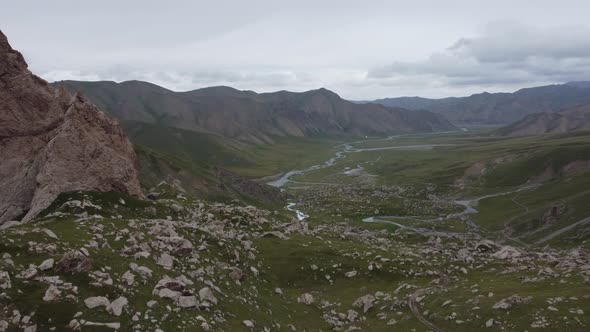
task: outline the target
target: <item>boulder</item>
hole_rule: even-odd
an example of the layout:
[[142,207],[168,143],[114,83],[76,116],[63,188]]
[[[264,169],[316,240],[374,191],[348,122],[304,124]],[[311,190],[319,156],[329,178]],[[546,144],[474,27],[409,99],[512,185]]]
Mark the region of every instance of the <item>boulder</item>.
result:
[[312,294],[308,293],[303,293],[297,300],[297,302],[309,305],[313,304],[315,300]]
[[0,271],[0,289],[10,289],[11,287],[11,281],[9,273],[5,271]]
[[124,308],[128,306],[128,302],[127,298],[123,297],[119,297],[108,305],[106,309],[108,310],[106,311],[116,316],[120,316],[121,315]]
[[369,294],[356,299],[352,306],[358,307],[362,307],[364,313],[368,312],[373,306],[374,300],[375,302],[375,298],[373,295]]
[[101,296],[98,296],[94,297],[90,297],[84,300],[84,302],[87,308],[92,309],[102,306],[106,307],[110,305],[110,301],[105,297]]
[[79,251],[75,250],[73,251],[67,252],[57,264],[55,268],[56,272],[69,273],[77,273],[86,272],[90,271],[92,267],[92,263],[90,259]]
[[195,296],[179,296],[176,301],[176,305],[182,308],[193,308],[198,306],[198,304],[197,300]]
[[49,258],[42,262],[38,267],[40,270],[44,271],[49,270],[52,268],[53,268],[54,263],[54,259],[53,258]]
[[198,293],[201,301],[206,301],[212,304],[215,304],[215,306],[218,302],[217,298],[215,297],[213,293],[209,287],[205,287],[201,289],[200,289]]
[[499,251],[495,252],[492,256],[499,259],[511,259],[519,257],[523,255],[523,253],[518,249],[511,246],[503,246]]
[[242,270],[236,267],[233,267],[231,273],[230,271],[229,276],[232,280],[239,281],[243,281],[245,278],[245,276]]
[[165,253],[163,253],[159,258],[157,262],[157,264],[161,266],[165,269],[167,270],[171,270],[172,269],[174,265],[174,261],[173,257]]
[[358,274],[357,271],[353,271],[355,270],[347,272],[345,274],[346,277],[350,278],[354,277]]
[[500,309],[507,310],[511,308],[515,305],[521,304],[525,304],[531,301],[532,297],[522,297],[517,294],[516,294],[504,299],[503,299],[495,304],[494,303],[493,309]]
[[134,284],[135,280],[135,275],[129,271],[127,271],[123,274],[122,279],[127,286],[131,286]]
[[46,291],[42,299],[47,302],[51,302],[59,300],[61,297],[61,292],[56,286],[52,285],[50,285]]

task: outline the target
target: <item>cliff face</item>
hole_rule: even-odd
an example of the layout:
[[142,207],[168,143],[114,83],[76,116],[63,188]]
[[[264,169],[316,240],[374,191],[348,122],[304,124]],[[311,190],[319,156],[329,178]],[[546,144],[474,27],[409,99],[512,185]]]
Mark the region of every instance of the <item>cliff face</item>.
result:
[[102,112],[80,95],[72,96],[63,89],[56,89],[29,71],[22,55],[11,48],[5,35],[0,31],[0,223],[18,218],[28,221],[49,205],[62,192],[83,190],[123,192],[138,197],[143,197],[138,180],[135,154],[131,144],[117,123]]

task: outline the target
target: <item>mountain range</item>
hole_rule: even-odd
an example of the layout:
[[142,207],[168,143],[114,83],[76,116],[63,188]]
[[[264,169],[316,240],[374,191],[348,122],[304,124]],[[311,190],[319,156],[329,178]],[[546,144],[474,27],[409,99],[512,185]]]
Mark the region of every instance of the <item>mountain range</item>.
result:
[[442,116],[428,111],[414,111],[377,104],[358,104],[342,99],[335,93],[323,88],[299,93],[284,91],[269,93],[257,93],[250,91],[242,91],[223,86],[206,88],[185,92],[175,92],[147,82],[133,81],[118,83],[107,81],[91,82],[69,81],[54,82],[55,86],[63,87],[72,92],[79,90],[99,107],[120,120],[128,120],[190,130],[220,134],[226,137],[253,143],[271,143],[276,136],[308,137],[329,136],[358,136],[440,131],[454,129],[453,125]]
[[393,107],[400,107],[415,110],[427,110],[443,115],[454,124],[460,126],[499,125],[506,125],[520,120],[528,114],[547,112],[552,113],[584,104],[590,104],[590,82],[575,82],[521,89],[513,93],[480,93],[465,97],[454,97],[439,99],[432,99],[417,97],[404,97],[379,99],[371,102]]
[[553,113],[546,112],[527,115],[521,120],[497,130],[495,134],[506,136],[515,136],[538,135],[552,133],[562,133],[577,130],[590,129],[590,104],[586,104],[561,111]]

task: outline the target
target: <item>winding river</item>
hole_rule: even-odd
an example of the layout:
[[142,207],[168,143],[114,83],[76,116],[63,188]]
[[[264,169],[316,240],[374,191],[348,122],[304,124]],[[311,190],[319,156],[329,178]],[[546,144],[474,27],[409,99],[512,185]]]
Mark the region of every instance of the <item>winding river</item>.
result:
[[[448,144],[427,144],[417,145],[395,146],[372,148],[356,148],[352,145],[368,142],[381,141],[390,141],[402,136],[402,134],[381,139],[360,140],[354,142],[337,145],[338,150],[332,157],[321,164],[313,165],[301,170],[292,170],[285,173],[276,180],[267,183],[268,185],[279,188],[283,187],[289,182],[291,177],[304,174],[313,171],[333,166],[337,161],[345,157],[347,153],[355,153],[367,151],[394,150],[430,150],[438,146],[451,146]],[[286,207],[286,209],[295,213],[299,221],[303,220],[309,217],[307,214],[295,208],[296,203],[290,201]]]
[[[464,207],[463,211],[452,213],[444,217],[430,218],[425,218],[417,216],[373,216],[365,218],[361,221],[368,223],[384,223],[391,224],[403,229],[407,229],[425,235],[434,235],[457,236],[462,233],[445,232],[424,228],[413,227],[399,223],[389,219],[421,221],[422,222],[434,222],[455,219],[462,219],[471,230],[477,230],[478,226],[468,216],[480,212],[475,208],[481,200],[501,196],[507,195],[536,187],[538,185],[527,185],[514,190],[485,195],[476,198],[455,200],[448,201],[448,203]],[[269,185],[280,188],[290,182],[297,183],[296,181],[290,181],[291,177],[305,174],[309,172],[333,166],[339,160],[346,157],[347,153],[355,153],[369,151],[392,150],[412,150],[425,151],[441,146],[451,146],[454,144],[423,144],[400,146],[399,145],[374,148],[355,148],[354,145],[367,142],[384,141],[391,141],[402,136],[392,136],[382,139],[359,140],[354,142],[341,144],[336,146],[338,149],[332,157],[321,164],[314,165],[300,170],[293,170],[285,173],[276,180],[266,183]],[[285,208],[288,210],[295,213],[298,220],[302,221],[310,216],[296,208],[297,203],[289,202]],[[359,164],[356,169],[348,170],[349,173],[362,168],[363,167]]]

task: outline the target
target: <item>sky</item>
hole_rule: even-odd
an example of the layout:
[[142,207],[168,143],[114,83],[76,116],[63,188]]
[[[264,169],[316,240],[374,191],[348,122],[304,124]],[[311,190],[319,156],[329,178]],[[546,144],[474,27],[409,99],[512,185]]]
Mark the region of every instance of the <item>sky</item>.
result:
[[0,28],[8,37],[13,47],[23,53],[32,71],[47,80],[145,80],[179,92],[220,84],[260,92],[283,90],[301,91],[325,87],[348,99],[359,100],[404,96],[442,97],[468,95],[481,92],[513,91],[520,88],[590,79],[590,2],[586,0],[514,0],[510,1],[444,0],[383,1],[375,0],[299,0],[295,1],[267,0],[164,1],[134,0],[68,1],[0,0]]

